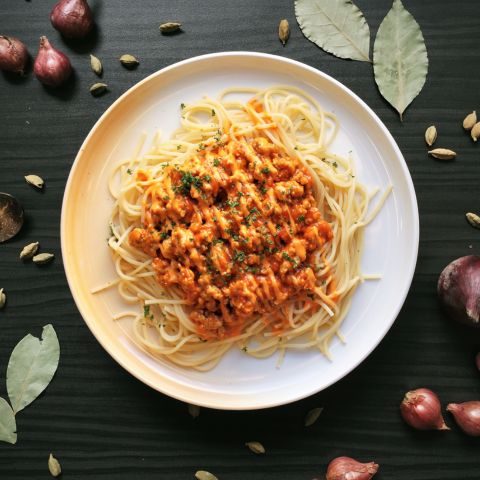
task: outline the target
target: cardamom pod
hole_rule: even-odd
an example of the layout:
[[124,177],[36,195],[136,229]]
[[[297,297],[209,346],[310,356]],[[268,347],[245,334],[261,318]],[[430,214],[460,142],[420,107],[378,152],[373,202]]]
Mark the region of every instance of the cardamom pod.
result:
[[432,146],[435,141],[436,141],[437,137],[437,131],[436,127],[432,125],[428,127],[425,133],[425,140],[428,146]]
[[245,444],[253,453],[258,454],[263,454],[265,453],[265,449],[263,445],[259,442],[255,441],[250,441],[252,442],[246,442]]
[[44,186],[44,180],[40,177],[36,175],[31,174],[24,177],[27,183],[41,190]]
[[480,216],[474,213],[473,213],[470,212],[466,214],[466,218],[467,220],[470,224],[472,226],[475,228],[480,229]]
[[35,255],[32,260],[34,264],[41,265],[46,264],[50,262],[54,259],[54,254],[50,253],[40,253],[42,254]]
[[278,32],[279,38],[284,47],[288,40],[289,39],[290,33],[289,23],[287,19],[282,19],[279,24]]
[[39,246],[39,242],[34,242],[25,246],[21,251],[19,256],[21,260],[26,260],[31,258],[35,255],[38,250]]
[[442,160],[451,160],[455,158],[457,153],[449,149],[442,148],[438,148],[428,152],[429,154],[435,158]]
[[138,62],[137,58],[132,55],[128,54],[126,54],[121,56],[119,60],[120,60],[121,64],[127,68],[132,69],[139,65],[139,60]]
[[93,71],[96,75],[101,76],[103,72],[103,67],[101,61],[95,56],[91,54],[90,57],[90,64]]
[[467,115],[463,121],[463,128],[466,130],[471,130],[473,127],[477,122],[477,118],[476,111],[473,111],[473,112]]
[[472,127],[471,132],[471,136],[474,142],[478,142],[477,141],[480,136],[480,122],[478,122]]
[[103,94],[107,91],[108,85],[104,83],[95,83],[89,88],[90,92],[93,96],[97,97]]
[[3,309],[6,303],[6,296],[3,288],[0,288],[0,310]]
[[50,455],[48,461],[48,466],[50,474],[54,477],[58,477],[61,473],[62,472],[60,463],[59,462],[50,452]]
[[197,480],[218,480],[218,478],[214,475],[211,473],[207,471],[200,470],[195,473],[195,478],[196,476]]
[[188,404],[188,411],[189,413],[194,419],[198,417],[200,413],[200,407],[196,405],[190,404]]
[[319,407],[311,410],[306,415],[304,423],[305,427],[308,427],[312,425],[317,421],[323,410],[323,407]]
[[181,28],[182,24],[177,22],[167,22],[160,25],[159,28],[162,34],[163,33],[172,33],[179,30]]

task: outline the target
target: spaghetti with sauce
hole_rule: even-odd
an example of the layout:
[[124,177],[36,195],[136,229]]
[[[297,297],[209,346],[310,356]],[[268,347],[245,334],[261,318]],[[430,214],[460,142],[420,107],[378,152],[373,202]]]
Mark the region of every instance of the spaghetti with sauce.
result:
[[[379,210],[388,192],[384,194],[373,211],[367,214],[369,203],[376,191],[369,193],[356,180],[352,159],[337,156],[328,150],[339,129],[335,115],[323,111],[316,101],[299,89],[281,86],[263,90],[233,89],[223,92],[218,100],[208,99],[181,106],[181,127],[165,142],[157,135],[149,152],[141,156],[139,148],[133,158],[122,162],[111,175],[110,190],[116,201],[111,220],[112,236],[109,241],[119,278],[116,283],[125,300],[143,307],[142,313],[127,312],[118,317],[133,318],[133,341],[152,355],[167,358],[179,365],[205,370],[213,367],[233,345],[256,357],[264,357],[290,349],[317,348],[328,356],[328,346],[347,312],[354,289],[364,278],[359,269],[363,228]],[[251,98],[245,103],[229,99],[235,93],[250,94]]]

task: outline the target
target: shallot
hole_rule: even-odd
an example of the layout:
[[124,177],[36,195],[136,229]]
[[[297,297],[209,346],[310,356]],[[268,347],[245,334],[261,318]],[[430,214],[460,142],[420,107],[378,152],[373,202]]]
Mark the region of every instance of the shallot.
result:
[[462,323],[478,327],[480,326],[480,256],[468,255],[457,259],[450,263],[442,272],[439,277],[437,289],[440,302],[444,310],[449,317]]
[[338,457],[331,461],[327,469],[326,480],[369,480],[378,472],[379,465],[373,462],[366,463],[362,463],[350,457],[342,456],[343,457]]
[[65,82],[70,77],[72,69],[68,56],[52,47],[46,36],[42,36],[40,39],[40,44],[39,51],[35,60],[34,67],[34,73],[42,84],[55,87],[59,86]]
[[401,414],[406,423],[415,428],[421,430],[449,430],[443,419],[441,411],[441,405],[438,396],[430,390],[425,388],[420,388],[406,393],[400,407]]
[[26,65],[29,57],[28,51],[25,45],[18,39],[14,37],[0,36],[0,70],[12,72],[19,74],[24,74]]
[[454,417],[456,422],[465,433],[471,436],[480,436],[480,401],[470,401],[458,404],[452,403],[447,406],[447,411],[451,412]]
[[61,34],[68,38],[73,38],[75,39],[82,38],[88,35],[92,29],[93,25],[93,17],[92,12],[86,0],[60,0],[54,7],[51,13],[51,23]]

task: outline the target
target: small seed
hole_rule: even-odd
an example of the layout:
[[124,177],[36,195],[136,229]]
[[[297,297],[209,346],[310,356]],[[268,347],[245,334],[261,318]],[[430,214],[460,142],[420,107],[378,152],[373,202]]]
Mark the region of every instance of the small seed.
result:
[[211,473],[207,471],[200,470],[195,473],[195,477],[199,480],[218,480],[218,478],[216,476]]
[[54,254],[48,253],[40,253],[42,254],[35,255],[32,260],[34,264],[41,265],[46,264],[50,262],[54,259]]
[[308,427],[312,425],[317,421],[323,410],[323,407],[319,407],[311,410],[306,415],[304,423],[305,427]]
[[119,60],[120,60],[121,64],[127,68],[132,69],[139,65],[139,61],[134,56],[129,54],[126,54],[121,56]]
[[0,288],[0,310],[3,309],[6,303],[6,295],[3,288]]
[[433,126],[428,127],[425,133],[425,140],[428,146],[432,146],[435,141],[436,141],[437,137],[437,131],[436,127],[432,125]]
[[61,473],[62,472],[60,463],[59,462],[51,453],[48,460],[48,466],[50,474],[54,477],[58,477]]
[[451,160],[455,158],[457,153],[449,149],[442,148],[438,148],[428,152],[429,154],[435,158],[442,160]]
[[280,40],[284,47],[287,42],[289,38],[290,34],[290,32],[289,23],[287,19],[282,19],[279,24],[278,34]]
[[198,417],[200,413],[200,407],[196,405],[190,404],[188,404],[188,411],[189,413],[194,419]]
[[95,56],[91,54],[90,57],[90,64],[93,71],[96,75],[101,76],[103,72],[103,67],[101,62],[100,59]]
[[473,111],[473,112],[467,115],[463,121],[463,128],[466,130],[471,130],[473,127],[477,122],[477,118],[476,111]]
[[26,260],[31,258],[35,255],[38,250],[39,246],[39,242],[34,242],[25,246],[21,251],[19,256],[21,260]]
[[27,183],[41,190],[44,186],[44,180],[40,177],[36,175],[31,174],[24,177]]
[[265,449],[263,445],[259,442],[255,441],[250,441],[252,442],[246,442],[245,444],[250,450],[256,454],[263,454],[265,453]]
[[162,34],[163,33],[172,33],[179,30],[181,28],[182,24],[177,22],[168,22],[161,24],[159,28]]
[[103,94],[107,91],[108,87],[108,85],[104,83],[95,83],[89,88],[90,92],[93,96],[97,97]]
[[480,122],[476,122],[471,131],[471,136],[474,142],[478,142],[477,141],[480,136]]
[[470,224],[472,226],[475,228],[480,229],[480,216],[474,213],[473,213],[470,212],[466,214],[466,218],[467,220]]

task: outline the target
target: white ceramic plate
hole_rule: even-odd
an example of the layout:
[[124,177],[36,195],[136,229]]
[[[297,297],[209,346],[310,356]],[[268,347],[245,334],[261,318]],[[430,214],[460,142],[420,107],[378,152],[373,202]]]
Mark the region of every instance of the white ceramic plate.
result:
[[[97,122],[82,146],[71,170],[64,196],[61,225],[63,261],[70,288],[82,316],[95,337],[120,365],[146,384],[166,394],[190,403],[221,409],[248,409],[263,408],[292,402],[322,390],[340,379],[357,366],[378,344],[390,328],[403,304],[412,280],[417,256],[419,231],[416,198],[410,175],[401,153],[390,133],[369,107],[342,84],[314,68],[286,58],[250,52],[229,52],[196,57],[165,68],[137,84],[116,101]],[[336,113],[341,123],[341,132],[331,150],[341,154],[353,151],[359,180],[368,186],[384,189],[391,183],[394,189],[380,213],[366,230],[362,267],[363,273],[382,273],[382,280],[365,282],[356,290],[350,311],[341,328],[347,343],[333,342],[331,348],[333,361],[329,361],[316,351],[288,352],[281,368],[276,368],[277,357],[261,360],[253,359],[237,351],[230,351],[216,368],[206,374],[184,369],[151,358],[133,345],[124,334],[120,325],[112,320],[112,315],[126,308],[115,288],[101,294],[92,294],[91,289],[116,278],[107,246],[108,222],[112,202],[107,189],[107,179],[114,164],[130,155],[142,132],[152,134],[160,127],[167,135],[178,126],[179,105],[198,99],[206,94],[215,97],[222,89],[232,86],[264,87],[276,84],[287,84],[303,88],[312,95],[327,109]]]

